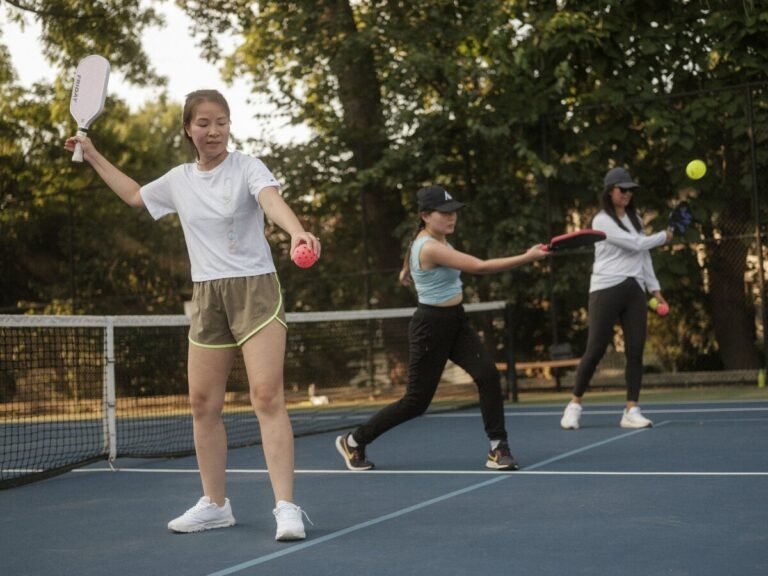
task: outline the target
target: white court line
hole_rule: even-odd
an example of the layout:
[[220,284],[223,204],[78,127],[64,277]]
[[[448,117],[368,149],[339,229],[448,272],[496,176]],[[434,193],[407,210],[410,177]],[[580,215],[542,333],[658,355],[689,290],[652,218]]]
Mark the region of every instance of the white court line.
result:
[[[352,526],[290,547],[277,552],[256,558],[251,560],[208,575],[209,576],[226,576],[270,561],[341,537],[346,535],[405,515],[464,494],[477,490],[516,476],[519,472],[508,472],[487,480],[402,509]],[[555,458],[535,464],[527,469],[532,469],[586,450],[587,450],[649,430],[643,429],[627,433],[596,443],[584,447]]]
[[550,476],[640,476],[663,477],[749,477],[753,476],[760,477],[764,476],[768,478],[768,472],[710,472],[706,471],[694,472],[665,472],[661,471],[651,472],[606,472],[572,471],[518,471],[513,474],[523,474]]
[[[678,472],[657,471],[653,472],[625,471],[549,471],[533,470],[529,468],[513,472],[508,471],[456,470],[369,470],[364,472],[344,470],[326,469],[305,469],[293,471],[298,475],[347,475],[370,476],[380,475],[435,476],[511,476],[529,475],[536,476],[653,476],[664,477],[709,476],[713,477],[768,476],[768,472],[717,472],[709,471],[687,472],[682,471]],[[111,472],[161,474],[199,474],[199,469],[153,469],[121,468],[117,467],[113,469],[106,468],[80,469],[71,470],[75,473],[96,473]],[[268,475],[267,469],[228,469],[226,474],[263,475]]]
[[[722,413],[763,412],[768,412],[768,407],[746,407],[744,408],[716,408],[694,409],[681,408],[679,409],[649,409],[643,408],[643,413],[653,414]],[[525,417],[558,416],[562,416],[563,410],[551,411],[512,411],[506,410],[505,416]],[[473,418],[479,416],[479,411],[471,412],[454,412],[434,414],[428,414],[424,417],[435,418]],[[608,409],[595,410],[585,409],[583,413],[589,415],[613,415],[621,413],[621,408],[617,408],[612,410]]]
[[306,549],[389,520],[394,519],[466,493],[474,491],[504,480],[506,476],[498,476],[493,479],[458,490],[443,495],[364,522],[349,527],[290,547],[277,552],[256,558],[220,571],[209,574],[208,576],[226,576],[260,564]]
[[[297,470],[296,474],[415,475],[491,475],[489,479],[467,487],[372,519],[326,535],[308,540],[281,550],[275,553],[264,555],[217,572],[212,573],[207,576],[227,576],[324,543],[387,521],[392,520],[441,502],[481,489],[510,478],[523,475],[560,476],[689,477],[767,477],[768,472],[631,472],[540,471],[536,469],[546,465],[592,449],[648,431],[648,428],[625,433],[563,454],[535,464],[516,472],[470,471],[399,470],[395,471],[377,470],[362,472],[356,472],[345,470]],[[185,470],[156,469],[152,470],[125,468],[118,471],[144,473],[198,473],[197,469]],[[230,469],[227,473],[256,474],[267,474],[267,470],[253,469]],[[101,469],[75,469],[73,472],[101,472],[114,471],[107,468]],[[656,429],[671,422],[666,421],[656,425]]]
[[[523,468],[523,471],[529,471],[600,446],[644,432],[650,429],[646,428],[631,431],[603,440]],[[75,469],[71,472],[102,472],[115,471],[141,473],[199,473],[196,469],[175,470],[171,469],[143,469],[115,467],[111,468],[95,468]],[[296,474],[318,473],[331,474],[355,474],[362,475],[389,474],[414,474],[416,471],[388,471],[376,470],[360,471],[338,470],[295,470]],[[480,474],[487,475],[495,473],[504,476],[508,476],[512,474],[517,474],[521,472],[499,471],[462,471],[461,474]],[[266,470],[228,469],[226,473],[266,473]],[[444,474],[450,474],[450,471],[421,471],[421,473]],[[655,426],[659,428],[669,422],[663,422]]]
[[[318,474],[325,475],[447,475],[455,476],[472,475],[499,475],[503,476],[527,474],[536,475],[577,475],[652,476],[768,476],[768,472],[711,472],[707,471],[693,472],[596,472],[582,471],[537,471],[537,469],[552,463],[601,446],[648,431],[650,429],[637,429],[573,450],[526,467],[518,471],[466,470],[382,470],[352,471],[345,469],[298,469],[293,472],[298,475]],[[75,473],[96,473],[117,471],[131,473],[199,474],[199,469],[164,469],[122,468],[114,466],[110,468],[83,468],[71,470]],[[226,469],[227,474],[269,474],[267,469]],[[673,421],[663,421],[653,425],[656,429],[675,422]]]
[[[527,471],[539,468],[551,463],[565,459],[573,455],[578,454],[596,447],[602,446],[620,439],[627,438],[642,433],[647,432],[650,428],[644,428],[631,431],[584,447],[567,452],[559,456],[554,457],[524,468]],[[658,428],[670,423],[667,421],[656,424],[655,427]]]

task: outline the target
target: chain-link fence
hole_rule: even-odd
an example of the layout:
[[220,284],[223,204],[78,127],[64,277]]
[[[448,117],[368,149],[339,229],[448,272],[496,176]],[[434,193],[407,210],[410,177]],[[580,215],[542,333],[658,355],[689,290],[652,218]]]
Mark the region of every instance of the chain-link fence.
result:
[[[655,270],[672,311],[664,318],[651,314],[645,359],[647,372],[758,370],[764,368],[768,354],[766,344],[765,270],[768,205],[766,198],[768,157],[768,100],[765,83],[629,101],[620,106],[595,105],[569,109],[567,113],[541,119],[541,156],[554,167],[554,176],[539,181],[546,197],[548,221],[552,233],[588,227],[599,206],[603,174],[613,165],[627,166],[642,188],[633,196],[650,232],[665,229],[670,211],[679,201],[689,202],[696,220],[690,230],[671,244],[652,251]],[[549,298],[552,345],[569,345],[576,357],[583,351],[586,338],[587,290],[592,258],[567,257],[553,259]],[[602,364],[606,373],[623,369],[621,333],[617,328],[613,346]],[[686,165],[696,158],[707,164],[706,175],[693,181],[686,173]]]

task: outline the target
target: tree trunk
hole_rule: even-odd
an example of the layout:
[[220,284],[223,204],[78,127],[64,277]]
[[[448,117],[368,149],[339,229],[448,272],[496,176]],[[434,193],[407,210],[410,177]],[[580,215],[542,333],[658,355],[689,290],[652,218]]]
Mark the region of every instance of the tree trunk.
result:
[[726,147],[724,189],[730,200],[717,224],[723,239],[710,245],[708,251],[710,282],[710,305],[715,334],[724,368],[728,370],[743,369],[757,369],[760,365],[756,346],[755,315],[754,303],[747,297],[744,279],[750,240],[743,238],[752,217],[749,199],[738,196],[738,162],[728,156],[733,147]]
[[370,46],[361,41],[356,25],[352,8],[348,0],[328,0],[326,5],[329,15],[326,21],[341,40],[338,51],[331,58],[331,70],[339,82],[339,96],[344,115],[344,129],[342,138],[352,152],[352,162],[358,177],[364,240],[367,248],[368,268],[382,270],[399,268],[401,259],[400,244],[393,233],[405,216],[399,191],[382,187],[379,181],[372,180],[364,176],[365,171],[372,169],[383,157],[388,145],[380,91],[373,53]]
[[757,369],[759,364],[755,342],[755,335],[754,310],[745,296],[744,274],[746,270],[747,247],[741,239],[723,241],[710,248],[709,265],[711,283],[710,290],[710,300],[713,324],[722,362],[725,369]]

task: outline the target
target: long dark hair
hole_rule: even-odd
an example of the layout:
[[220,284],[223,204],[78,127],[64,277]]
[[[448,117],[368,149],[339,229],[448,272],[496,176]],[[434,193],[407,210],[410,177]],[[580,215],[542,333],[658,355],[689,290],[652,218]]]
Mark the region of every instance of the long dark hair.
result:
[[421,215],[421,211],[419,214],[419,221],[417,229],[413,235],[406,251],[400,275],[401,278],[410,277],[411,273],[410,260],[411,256],[412,246],[415,240],[420,232],[426,228],[426,224]]
[[[615,208],[611,196],[611,192],[614,186],[610,186],[605,188],[601,197],[602,207],[605,212],[624,230],[630,232],[621,221],[616,214]],[[625,209],[627,215],[635,229],[639,232],[642,230],[642,224],[635,205],[634,196],[630,201]]]
[[199,153],[194,144],[186,129],[190,126],[197,106],[205,102],[211,102],[219,105],[225,110],[228,120],[230,117],[230,109],[227,101],[221,93],[216,90],[207,89],[194,91],[186,95],[186,98],[183,110],[183,135],[191,147],[196,158],[199,158]]

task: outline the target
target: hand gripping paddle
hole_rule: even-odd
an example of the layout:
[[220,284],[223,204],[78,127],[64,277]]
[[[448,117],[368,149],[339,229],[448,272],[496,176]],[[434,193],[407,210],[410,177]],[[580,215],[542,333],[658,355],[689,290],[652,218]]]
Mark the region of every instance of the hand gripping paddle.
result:
[[[89,55],[81,60],[78,64],[75,75],[70,102],[70,112],[78,126],[77,137],[85,136],[91,124],[102,112],[107,92],[107,88],[110,70],[110,64],[104,57],[97,55]],[[72,160],[76,162],[83,162],[82,146],[77,141]]]

